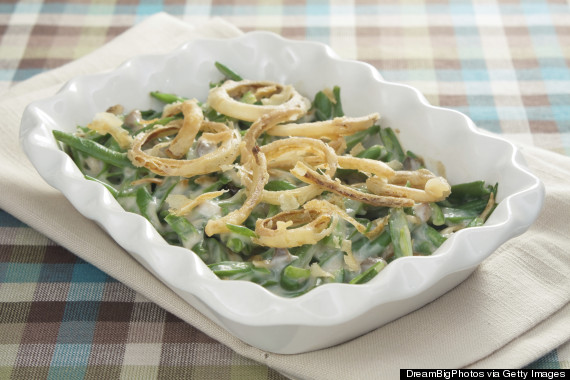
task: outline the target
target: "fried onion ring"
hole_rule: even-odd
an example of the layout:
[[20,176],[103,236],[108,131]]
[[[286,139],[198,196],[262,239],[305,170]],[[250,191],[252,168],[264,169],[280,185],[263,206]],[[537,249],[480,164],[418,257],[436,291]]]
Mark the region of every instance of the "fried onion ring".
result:
[[166,154],[172,158],[179,159],[186,155],[194,142],[196,136],[200,129],[201,124],[204,119],[203,113],[201,108],[198,104],[196,99],[184,101],[181,105],[181,109],[184,117],[182,126],[175,137],[171,142],[169,146],[166,150]]
[[128,156],[134,166],[141,167],[145,167],[154,173],[164,176],[174,176],[191,177],[197,175],[210,173],[218,171],[221,165],[232,164],[239,154],[239,147],[241,140],[239,132],[233,128],[231,128],[222,123],[210,122],[201,122],[201,130],[217,133],[222,141],[219,147],[214,151],[197,158],[189,160],[180,160],[176,159],[159,157],[146,153],[142,148],[146,143],[156,138],[173,134],[177,132],[181,128],[177,125],[172,125],[160,126],[146,133],[138,135],[135,139],[130,150],[128,152]]
[[[276,166],[283,167],[288,169],[294,166],[302,157],[303,153],[309,153],[316,154],[316,160],[325,165],[325,173],[330,176],[334,176],[337,165],[337,157],[334,151],[326,144],[320,140],[309,138],[293,137],[288,139],[277,140],[261,147],[262,152],[264,152],[268,160],[268,168],[272,168]],[[294,199],[298,206],[319,195],[325,190],[317,185],[309,185],[294,189],[278,191],[263,191],[263,202],[276,205],[283,205],[286,199]],[[289,159],[280,161],[279,158],[287,155]]]
[[[262,116],[273,111],[296,109],[302,111],[302,114],[306,113],[311,104],[309,100],[301,95],[291,85],[282,85],[274,82],[245,80],[239,81],[228,80],[221,85],[210,90],[208,97],[208,104],[219,113],[241,120],[254,122]],[[260,99],[263,105],[247,104],[234,99],[251,90],[255,95],[264,98]]]
[[[313,210],[298,209],[289,211],[282,212],[270,218],[256,220],[255,232],[259,236],[251,240],[256,244],[270,247],[281,248],[294,247],[309,244],[314,244],[330,234],[336,225],[337,219],[335,216],[329,213],[323,213]],[[301,227],[290,229],[287,227],[293,227],[301,225]]]

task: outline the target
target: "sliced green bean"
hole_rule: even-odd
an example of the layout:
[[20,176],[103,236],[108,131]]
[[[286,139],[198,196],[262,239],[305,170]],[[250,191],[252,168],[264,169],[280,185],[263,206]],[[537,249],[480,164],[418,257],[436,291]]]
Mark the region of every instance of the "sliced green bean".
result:
[[215,66],[225,77],[234,81],[240,81],[244,79],[238,74],[233,71],[223,64],[219,62],[214,62]]
[[245,226],[226,223],[226,226],[230,231],[243,236],[248,237],[253,237],[257,238],[258,236],[255,232]]
[[352,279],[349,283],[352,284],[361,284],[365,283],[369,281],[377,275],[387,264],[386,260],[380,259],[375,263],[363,272]]
[[297,188],[297,186],[285,180],[273,180],[269,182],[265,185],[264,189],[270,191],[279,191],[295,189]]
[[364,158],[376,160],[380,160],[384,159],[387,155],[388,153],[385,147],[377,144],[372,146],[357,154],[356,156],[360,158]]
[[484,181],[480,180],[481,181],[476,181],[458,184],[451,186],[451,193],[448,199],[459,202],[463,202],[467,200],[480,197],[487,196],[491,193],[491,190],[486,186]]
[[327,120],[331,119],[333,112],[333,104],[325,93],[320,90],[315,96],[313,104],[315,112],[316,119],[320,121]]
[[385,229],[383,232],[373,239],[363,238],[353,243],[352,249],[355,255],[362,259],[372,257],[380,256],[385,249],[390,243],[392,238],[388,229]]
[[431,202],[429,204],[431,212],[431,223],[436,226],[442,226],[445,222],[445,218],[441,209],[437,204],[438,203]]
[[346,150],[349,151],[357,144],[363,142],[367,138],[371,136],[379,133],[380,128],[378,125],[374,125],[366,130],[360,131],[353,134],[345,137],[345,139],[347,146]]
[[208,264],[219,262],[228,261],[228,254],[226,250],[227,249],[221,242],[214,238],[204,238],[204,241],[202,245],[205,262]]
[[380,136],[384,145],[388,152],[387,159],[388,161],[395,160],[403,162],[406,156],[395,133],[393,129],[389,127],[380,129]]
[[249,272],[252,270],[253,264],[249,262],[229,261],[224,261],[211,264],[208,266],[217,276],[222,277],[227,277],[235,275],[241,273]]
[[109,184],[96,178],[92,177],[88,175],[84,175],[84,178],[88,179],[88,180],[102,184],[113,196],[115,198],[117,198],[119,194],[119,191]]
[[306,268],[302,268],[289,265],[283,271],[281,275],[280,282],[281,285],[284,289],[293,291],[301,289],[305,284],[310,277],[311,273],[310,269]]
[[137,189],[136,194],[136,202],[141,214],[150,221],[151,220],[149,207],[153,200],[153,198],[146,188],[141,186]]
[[152,97],[164,103],[169,104],[177,102],[183,102],[187,100],[187,98],[178,96],[174,94],[161,92],[159,91],[153,91],[149,93]]
[[389,224],[390,234],[394,248],[394,254],[395,258],[413,255],[412,245],[410,231],[408,225],[406,216],[402,208],[391,208],[390,213]]
[[338,86],[334,86],[333,89],[333,95],[335,99],[335,101],[333,113],[333,118],[336,117],[340,117],[344,116],[344,113],[341,101],[340,92],[340,87]]
[[52,130],[55,139],[74,148],[75,149],[104,162],[119,167],[134,167],[128,157],[126,153],[112,150],[94,141],[57,130]]
[[442,207],[441,209],[445,219],[446,224],[450,225],[454,225],[462,223],[467,223],[472,219],[478,216],[478,212],[471,210],[465,210],[457,208],[447,207]]

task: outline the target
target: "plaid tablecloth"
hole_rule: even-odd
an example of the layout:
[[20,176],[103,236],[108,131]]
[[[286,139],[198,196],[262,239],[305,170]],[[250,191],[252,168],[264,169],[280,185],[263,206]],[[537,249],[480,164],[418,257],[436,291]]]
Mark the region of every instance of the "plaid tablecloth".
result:
[[[188,3],[176,0],[152,1],[100,1],[78,0],[65,1],[3,0],[0,4],[0,96],[15,83],[85,55],[150,15],[162,10],[189,22],[200,22],[212,16],[220,16],[245,31],[269,30],[290,38],[322,41],[328,44],[342,57],[363,60],[377,67],[385,79],[410,84],[419,89],[431,103],[456,109],[469,115],[478,126],[508,136],[512,139],[570,155],[570,9],[568,1],[443,1],[390,1],[382,4],[369,0],[339,1],[204,1]],[[4,212],[0,209],[0,379],[75,378],[111,379],[120,378],[279,379],[284,377],[273,370],[240,356],[172,315]],[[570,368],[570,346],[566,344],[528,366],[535,368]]]

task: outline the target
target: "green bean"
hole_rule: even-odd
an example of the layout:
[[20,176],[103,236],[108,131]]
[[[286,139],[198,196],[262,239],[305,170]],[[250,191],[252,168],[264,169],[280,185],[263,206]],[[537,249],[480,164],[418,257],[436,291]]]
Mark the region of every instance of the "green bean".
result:
[[357,144],[363,142],[367,138],[378,133],[379,133],[380,128],[378,125],[374,125],[366,130],[360,131],[353,134],[345,137],[345,139],[347,146],[346,150],[349,151]]
[[357,154],[356,156],[360,158],[364,158],[376,160],[380,160],[384,158],[385,158],[388,153],[385,147],[381,145],[374,145]]
[[84,175],[84,178],[88,179],[88,180],[96,182],[102,184],[113,196],[115,199],[119,195],[119,191],[109,184],[96,178],[92,177],[88,175]]
[[277,214],[281,211],[281,208],[277,205],[270,204],[269,207],[268,212],[266,217],[268,218],[273,216]]
[[251,270],[238,273],[232,276],[231,279],[236,280],[244,280],[249,281],[265,286],[275,285],[277,282],[274,277],[273,272],[266,268],[259,268],[252,266]]
[[320,91],[315,95],[313,104],[314,106],[316,119],[320,121],[332,119],[331,118],[333,111],[333,107],[332,103],[328,97],[324,92]]
[[486,186],[484,181],[480,180],[481,181],[476,181],[458,184],[451,186],[451,193],[449,197],[450,201],[463,202],[470,199],[486,196],[490,194],[491,190]]
[[395,258],[414,255],[413,254],[411,238],[406,216],[402,208],[391,208],[390,213],[389,224],[390,234],[394,248],[394,254]]
[[313,104],[316,119],[321,121],[324,120],[329,120],[338,117],[344,116],[340,96],[340,89],[337,85],[333,88],[333,92],[334,102],[322,91],[317,92],[314,99]]
[[293,291],[301,289],[305,285],[307,281],[310,277],[311,273],[310,269],[306,268],[302,268],[289,265],[282,272],[280,280],[280,284],[284,289]]
[[83,168],[85,168],[85,161],[81,152],[74,148],[66,144],[65,149],[71,157],[74,162],[78,168],[80,168],[83,172]]
[[273,180],[269,182],[265,185],[264,189],[270,191],[279,191],[295,189],[297,188],[297,186],[285,180]]
[[331,278],[327,278],[323,281],[328,282],[343,282],[345,273],[343,265],[344,265],[344,253],[338,249],[334,249],[336,250],[329,251],[323,257],[319,258],[319,264],[322,269],[332,274],[334,276]]
[[102,145],[91,140],[60,131],[56,130],[52,130],[53,134],[57,140],[74,148],[75,149],[104,162],[119,167],[133,167],[133,166],[126,153],[112,150]]
[[475,227],[483,225],[485,221],[482,217],[476,216],[478,217],[473,218],[467,225],[466,227]]
[[371,257],[380,256],[385,249],[391,242],[391,236],[389,230],[385,229],[383,232],[373,239],[371,241],[367,238],[360,239],[353,243],[352,249],[355,255],[358,255],[359,258],[366,258]]
[[396,160],[400,162],[403,162],[406,156],[393,129],[389,127],[380,129],[380,136],[384,145],[388,152],[387,161]]
[[248,237],[258,237],[258,236],[255,232],[244,226],[227,223],[226,222],[226,226],[230,231],[243,236]]
[[241,207],[243,202],[246,197],[245,190],[241,189],[235,193],[232,197],[219,201],[218,204],[222,211],[222,215],[226,215],[232,211]]
[[296,256],[296,259],[292,261],[290,265],[303,268],[308,266],[312,259],[315,253],[315,245],[307,244],[299,247],[295,247],[289,249],[292,255]]
[[473,199],[469,201],[462,203],[452,205],[456,208],[468,211],[473,211],[478,213],[482,212],[487,205],[488,201],[488,196],[484,196],[481,198]]
[[229,239],[225,243],[228,248],[234,252],[239,253],[244,249],[244,244],[242,240],[236,237],[233,237]]
[[214,62],[216,68],[227,78],[235,81],[239,81],[243,80],[243,78],[232,70],[230,69],[226,66],[221,63],[216,61],[215,64]]
[[215,191],[217,191],[225,185],[231,182],[231,178],[222,174],[223,175],[220,175],[217,181],[203,189],[202,192],[205,193]]
[[169,225],[178,236],[181,242],[184,246],[189,248],[186,243],[189,242],[194,241],[197,236],[199,236],[199,232],[197,230],[186,218],[169,213],[169,214],[164,217],[165,222]]
[[204,238],[204,241],[202,245],[205,254],[204,258],[206,263],[209,264],[226,261],[228,260],[228,254],[226,250],[227,248],[220,242],[214,238]]
[[333,89],[333,95],[335,99],[335,103],[333,107],[334,108],[332,117],[340,117],[344,116],[344,112],[342,106],[340,95],[340,87],[338,86],[334,86]]
[[162,110],[158,111],[160,110],[148,109],[150,110],[141,110],[141,115],[144,120],[153,120],[153,119],[161,117],[162,113]]
[[215,109],[211,108],[208,107],[203,110],[205,118],[211,121],[218,122],[224,122],[228,120],[230,120],[230,118],[225,115],[218,113]]
[[169,104],[177,102],[183,102],[188,99],[174,94],[161,92],[159,91],[153,91],[149,93],[152,97],[164,103],[165,103]]
[[163,204],[166,199],[173,189],[177,186],[180,181],[180,177],[176,177],[172,176],[173,177],[166,177],[163,182],[156,187],[153,194],[156,200],[159,209]]
[[444,216],[446,224],[451,225],[459,224],[460,223],[464,223],[478,216],[478,212],[471,210],[465,210],[457,208],[449,207],[442,207],[441,210]]
[[445,223],[445,219],[440,207],[436,204],[438,203],[431,202],[429,204],[431,212],[431,223],[436,226],[440,226],[444,224]]
[[252,271],[253,264],[249,262],[229,261],[218,262],[207,266],[218,276],[221,277],[227,277],[232,276],[236,274],[248,272]]
[[147,189],[143,185],[137,189],[136,194],[136,203],[139,210],[142,215],[143,216],[150,221],[151,217],[149,207],[153,200],[152,196]]
[[426,235],[428,238],[434,245],[437,248],[447,240],[447,238],[440,234],[437,230],[430,226],[426,224],[425,226],[426,230]]
[[386,260],[380,259],[366,270],[349,281],[350,284],[361,284],[365,283],[369,281],[379,273],[387,264]]

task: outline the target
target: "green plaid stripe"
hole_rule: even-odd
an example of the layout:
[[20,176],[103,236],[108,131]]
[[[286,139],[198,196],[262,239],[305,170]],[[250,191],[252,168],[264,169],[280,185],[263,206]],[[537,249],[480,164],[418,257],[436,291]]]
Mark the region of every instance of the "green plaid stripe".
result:
[[[397,1],[356,0],[348,3],[336,0],[253,1],[221,0],[188,2],[181,0],[144,1],[82,0],[5,0],[0,3],[0,94],[15,83],[85,55],[152,14],[163,10],[188,22],[201,22],[213,16],[220,16],[245,31],[270,30],[289,38],[320,41],[328,44],[342,57],[366,61],[378,68],[385,79],[409,84],[419,89],[432,104],[453,108],[468,114],[480,127],[565,154],[570,154],[570,6],[566,0],[509,1],[441,0]],[[0,210],[0,379],[73,378],[111,379],[120,378],[278,379],[284,377],[264,366],[247,360],[156,306]],[[533,368],[570,368],[570,347],[567,343],[529,366]]]

